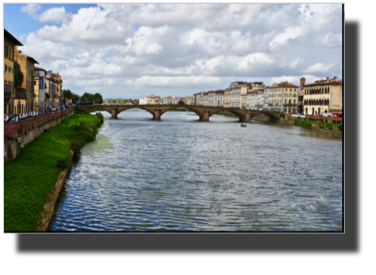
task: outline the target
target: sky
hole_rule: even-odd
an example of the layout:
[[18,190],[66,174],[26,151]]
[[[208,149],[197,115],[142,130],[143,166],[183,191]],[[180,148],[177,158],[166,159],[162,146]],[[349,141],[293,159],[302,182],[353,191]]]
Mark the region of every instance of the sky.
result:
[[38,66],[61,74],[63,81],[63,89],[69,89],[74,93],[81,95],[85,93],[101,93],[104,98],[139,98],[154,94],[162,97],[171,96],[188,96],[201,91],[225,89],[234,81],[261,82],[268,86],[285,81],[291,82],[298,86],[300,77],[305,77],[307,84],[326,77],[342,77],[342,4],[137,4],[4,4],[4,27],[24,45],[18,48],[25,54],[31,56],[39,62]]

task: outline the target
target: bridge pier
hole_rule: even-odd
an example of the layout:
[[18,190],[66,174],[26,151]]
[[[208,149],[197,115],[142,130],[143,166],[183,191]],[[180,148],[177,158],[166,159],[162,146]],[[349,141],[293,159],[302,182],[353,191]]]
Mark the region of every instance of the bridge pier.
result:
[[240,121],[242,122],[246,122],[250,123],[251,121],[252,116],[251,115],[250,113],[246,113],[246,115],[244,121]]
[[117,116],[118,114],[117,109],[112,109],[111,112],[112,117],[110,118],[115,119],[119,118]]
[[158,109],[156,110],[155,111],[153,117],[154,120],[161,120],[161,111],[162,110]]
[[209,121],[209,116],[210,118],[209,113],[209,111],[204,111],[202,116],[200,116],[200,121]]

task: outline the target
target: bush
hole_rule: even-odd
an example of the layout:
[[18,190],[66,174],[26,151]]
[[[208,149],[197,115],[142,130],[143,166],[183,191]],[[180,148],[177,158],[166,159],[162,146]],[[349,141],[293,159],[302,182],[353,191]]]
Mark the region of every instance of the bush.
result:
[[100,120],[100,124],[103,124],[104,120],[104,117],[102,113],[96,113],[96,115]]
[[319,125],[319,128],[323,129],[324,127],[324,125]]
[[308,127],[312,127],[311,123],[309,122],[304,121],[300,121],[296,120],[295,122],[294,120],[294,126]]
[[285,114],[281,114],[280,117],[284,119],[285,118]]
[[340,126],[339,124],[338,129],[342,131],[343,130],[343,126],[341,124]]
[[82,110],[80,106],[75,106],[75,110],[76,114],[79,114],[81,111]]
[[69,164],[69,163],[66,159],[62,158],[61,158],[57,161],[56,165],[58,168],[63,170],[67,168],[68,168]]
[[315,119],[311,118],[309,118],[309,121],[315,121]]
[[332,127],[334,126],[330,125],[329,124],[328,129],[332,130],[334,128]]

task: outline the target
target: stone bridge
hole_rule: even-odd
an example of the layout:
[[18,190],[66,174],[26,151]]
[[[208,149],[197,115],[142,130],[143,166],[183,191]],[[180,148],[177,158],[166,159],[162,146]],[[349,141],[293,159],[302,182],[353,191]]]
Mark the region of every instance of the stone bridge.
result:
[[267,111],[240,109],[226,108],[218,106],[208,106],[186,105],[136,105],[114,104],[101,104],[103,105],[80,106],[83,112],[87,110],[99,110],[106,111],[110,113],[113,119],[116,119],[119,113],[129,109],[136,108],[145,110],[152,114],[154,120],[160,120],[162,115],[166,112],[170,110],[178,108],[182,108],[187,109],[195,113],[200,117],[199,121],[209,121],[210,116],[219,112],[228,112],[234,114],[239,117],[239,122],[251,122],[252,117],[263,114],[269,117],[271,121],[275,121],[279,120],[280,116],[280,112]]

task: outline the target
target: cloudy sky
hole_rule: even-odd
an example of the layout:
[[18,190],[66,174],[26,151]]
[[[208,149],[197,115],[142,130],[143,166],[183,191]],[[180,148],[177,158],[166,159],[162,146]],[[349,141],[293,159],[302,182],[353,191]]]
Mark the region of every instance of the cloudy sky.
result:
[[164,97],[172,95],[185,96],[201,91],[227,88],[232,81],[263,81],[267,86],[277,82],[288,81],[299,85],[299,80],[303,75],[309,83],[324,77],[342,76],[342,4],[292,4],[286,5],[274,4],[91,4],[4,4],[4,27],[25,45],[19,48],[22,52],[35,58],[43,69],[61,73],[64,83],[62,87],[80,95],[86,92],[100,92],[104,98],[139,98],[152,94]]

